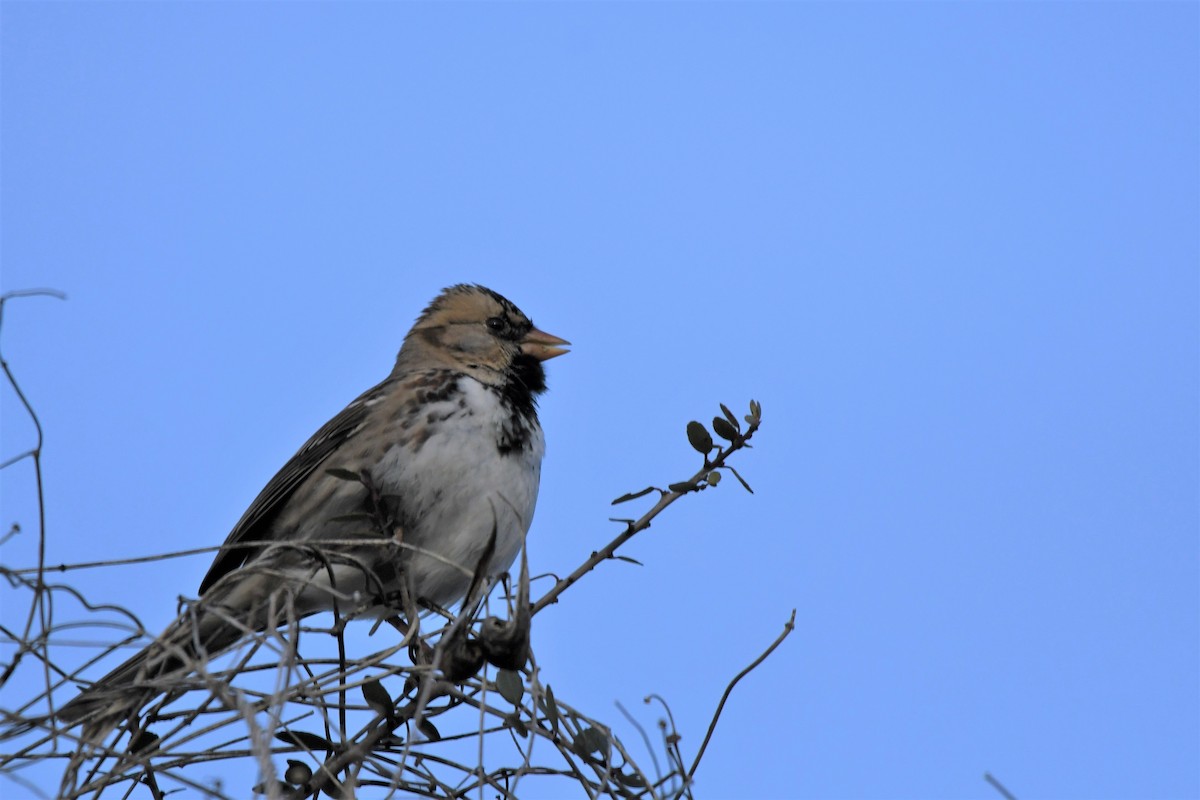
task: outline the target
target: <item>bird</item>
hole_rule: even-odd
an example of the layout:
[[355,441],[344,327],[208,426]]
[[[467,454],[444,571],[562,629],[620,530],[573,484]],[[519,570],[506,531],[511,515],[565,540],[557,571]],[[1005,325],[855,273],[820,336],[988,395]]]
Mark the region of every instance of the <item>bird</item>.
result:
[[457,284],[444,289],[418,317],[404,339],[389,376],[359,396],[308,439],[263,488],[233,528],[199,585],[199,598],[153,642],[59,708],[55,717],[69,726],[82,722],[93,738],[121,726],[196,662],[228,650],[248,635],[281,625],[283,607],[297,618],[329,610],[350,614],[395,615],[401,597],[445,610],[464,598],[481,575],[494,577],[507,571],[525,542],[537,499],[545,441],[537,414],[537,399],[546,389],[544,362],[568,352],[569,341],[539,330],[519,308],[499,293],[477,284]]

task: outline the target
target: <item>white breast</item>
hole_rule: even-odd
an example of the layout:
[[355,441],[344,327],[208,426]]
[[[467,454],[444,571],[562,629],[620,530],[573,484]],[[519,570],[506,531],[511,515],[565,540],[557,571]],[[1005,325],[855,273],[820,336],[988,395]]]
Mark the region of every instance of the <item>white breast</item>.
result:
[[389,450],[375,473],[385,481],[385,491],[399,494],[409,519],[401,541],[414,552],[407,568],[419,595],[446,608],[464,595],[494,527],[496,536],[495,549],[487,571],[491,576],[509,569],[522,545],[535,511],[545,439],[538,423],[532,420],[529,441],[526,448],[503,455],[496,446],[503,428],[511,418],[511,410],[502,407],[499,396],[474,379],[464,376],[459,379],[459,394],[429,407],[427,415],[439,421],[430,428],[430,436],[415,453],[398,446]]

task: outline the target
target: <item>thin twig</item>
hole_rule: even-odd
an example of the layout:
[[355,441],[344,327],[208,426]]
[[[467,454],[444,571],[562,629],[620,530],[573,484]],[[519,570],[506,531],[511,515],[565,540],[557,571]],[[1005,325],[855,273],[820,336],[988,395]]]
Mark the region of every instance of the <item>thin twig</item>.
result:
[[1017,798],[997,779],[988,772],[985,772],[983,778],[991,785],[1007,800],[1017,800]]
[[[50,627],[43,595],[46,540],[44,488],[40,457],[44,441],[44,432],[36,412],[19,385],[4,356],[0,353],[0,366],[34,426],[36,434],[36,444],[26,455],[33,459],[38,513],[37,590],[25,624],[23,641],[28,642],[33,628],[33,621],[40,613],[43,629]],[[11,299],[41,296],[46,296],[65,301],[66,295],[58,290],[39,288],[9,292],[0,296],[0,331],[2,331],[5,304]],[[15,654],[13,660],[0,677],[0,686],[4,686],[18,666],[26,650],[23,646]],[[47,688],[51,684],[48,670],[46,676]],[[44,660],[49,661],[48,652]],[[43,650],[49,644],[43,644]]]
[[[107,620],[48,624],[24,637],[13,631],[9,635],[57,675],[52,686],[5,721],[29,726],[34,743],[0,755],[1,772],[38,762],[71,762],[58,796],[65,798],[97,797],[107,791],[123,796],[171,796],[178,784],[217,798],[245,794],[245,785],[228,791],[203,786],[188,777],[198,765],[240,761],[260,765],[261,791],[269,797],[312,798],[343,787],[387,796],[460,797],[480,795],[514,798],[525,775],[545,775],[576,783],[587,797],[686,798],[691,796],[691,780],[734,685],[765,658],[779,641],[732,681],[721,700],[695,762],[686,774],[675,725],[665,732],[666,762],[661,765],[647,740],[657,779],[652,782],[605,723],[588,717],[539,687],[537,662],[531,651],[523,669],[529,692],[513,709],[502,703],[486,671],[450,684],[439,669],[455,640],[486,646],[510,641],[492,634],[521,631],[520,623],[553,602],[681,496],[711,488],[714,470],[731,471],[726,459],[744,446],[757,427],[759,412],[753,403],[749,429],[705,453],[705,466],[689,481],[670,485],[647,512],[533,605],[528,602],[528,569],[524,562],[506,623],[491,617],[480,622],[479,605],[492,589],[482,558],[474,565],[450,565],[472,576],[473,589],[458,614],[418,609],[410,592],[399,591],[402,642],[357,659],[344,636],[356,602],[330,580],[342,604],[332,623],[304,624],[287,587],[287,575],[263,569],[264,577],[279,584],[279,593],[264,598],[266,617],[254,623],[203,600],[183,602],[175,623],[191,633],[188,641],[155,636],[150,642],[182,664],[175,673],[146,679],[137,688],[159,696],[105,741],[91,742],[49,717],[31,715],[101,659],[120,652],[116,644],[75,671],[64,671],[42,650],[69,630],[111,623]],[[41,579],[49,571],[43,563],[23,573],[0,567],[0,575],[50,613],[56,599],[79,603],[91,614],[100,609],[68,585],[48,585]],[[338,551],[337,544],[365,547],[370,542],[353,539],[296,545],[328,571],[348,563],[364,572],[374,603],[376,587],[367,561]],[[243,632],[240,649],[220,657],[205,650],[197,622],[200,614],[214,614]],[[514,748],[520,763],[489,767],[485,762],[485,736]],[[313,769],[308,779],[282,782],[280,758],[288,756]],[[474,758],[454,759],[438,744],[475,739]],[[61,565],[62,571],[221,550],[203,548],[181,553],[91,564]],[[361,688],[403,679],[403,692],[388,691],[390,706]],[[138,623],[120,629],[145,642],[145,632]],[[272,542],[240,542],[235,547],[282,546]],[[410,645],[422,655],[414,660],[399,655]],[[462,705],[476,708],[477,714],[451,714]],[[436,620],[423,635],[419,623]],[[406,547],[388,538],[385,546]]]
[[794,630],[796,610],[793,609],[789,619],[785,624],[783,631],[763,653],[744,669],[736,675],[724,691],[710,724],[708,730],[690,769],[688,770],[687,777],[690,782],[702,758],[715,729],[724,706],[727,700],[737,683],[765,660],[787,637]]

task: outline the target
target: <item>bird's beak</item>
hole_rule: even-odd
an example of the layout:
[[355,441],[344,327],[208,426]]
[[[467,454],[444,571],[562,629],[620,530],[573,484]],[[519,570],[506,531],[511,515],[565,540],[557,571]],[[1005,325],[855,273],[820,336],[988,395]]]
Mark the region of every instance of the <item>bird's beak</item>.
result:
[[525,335],[521,341],[521,348],[522,352],[539,360],[544,361],[570,352],[558,345],[570,345],[568,341],[544,332],[535,328]]

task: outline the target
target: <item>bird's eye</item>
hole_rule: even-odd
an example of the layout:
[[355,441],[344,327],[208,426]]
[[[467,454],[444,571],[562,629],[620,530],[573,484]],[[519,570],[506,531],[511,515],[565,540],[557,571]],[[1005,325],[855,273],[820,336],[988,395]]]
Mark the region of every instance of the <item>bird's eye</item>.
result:
[[491,317],[486,320],[486,324],[489,329],[495,332],[499,332],[505,328],[505,322],[503,318],[499,317]]

